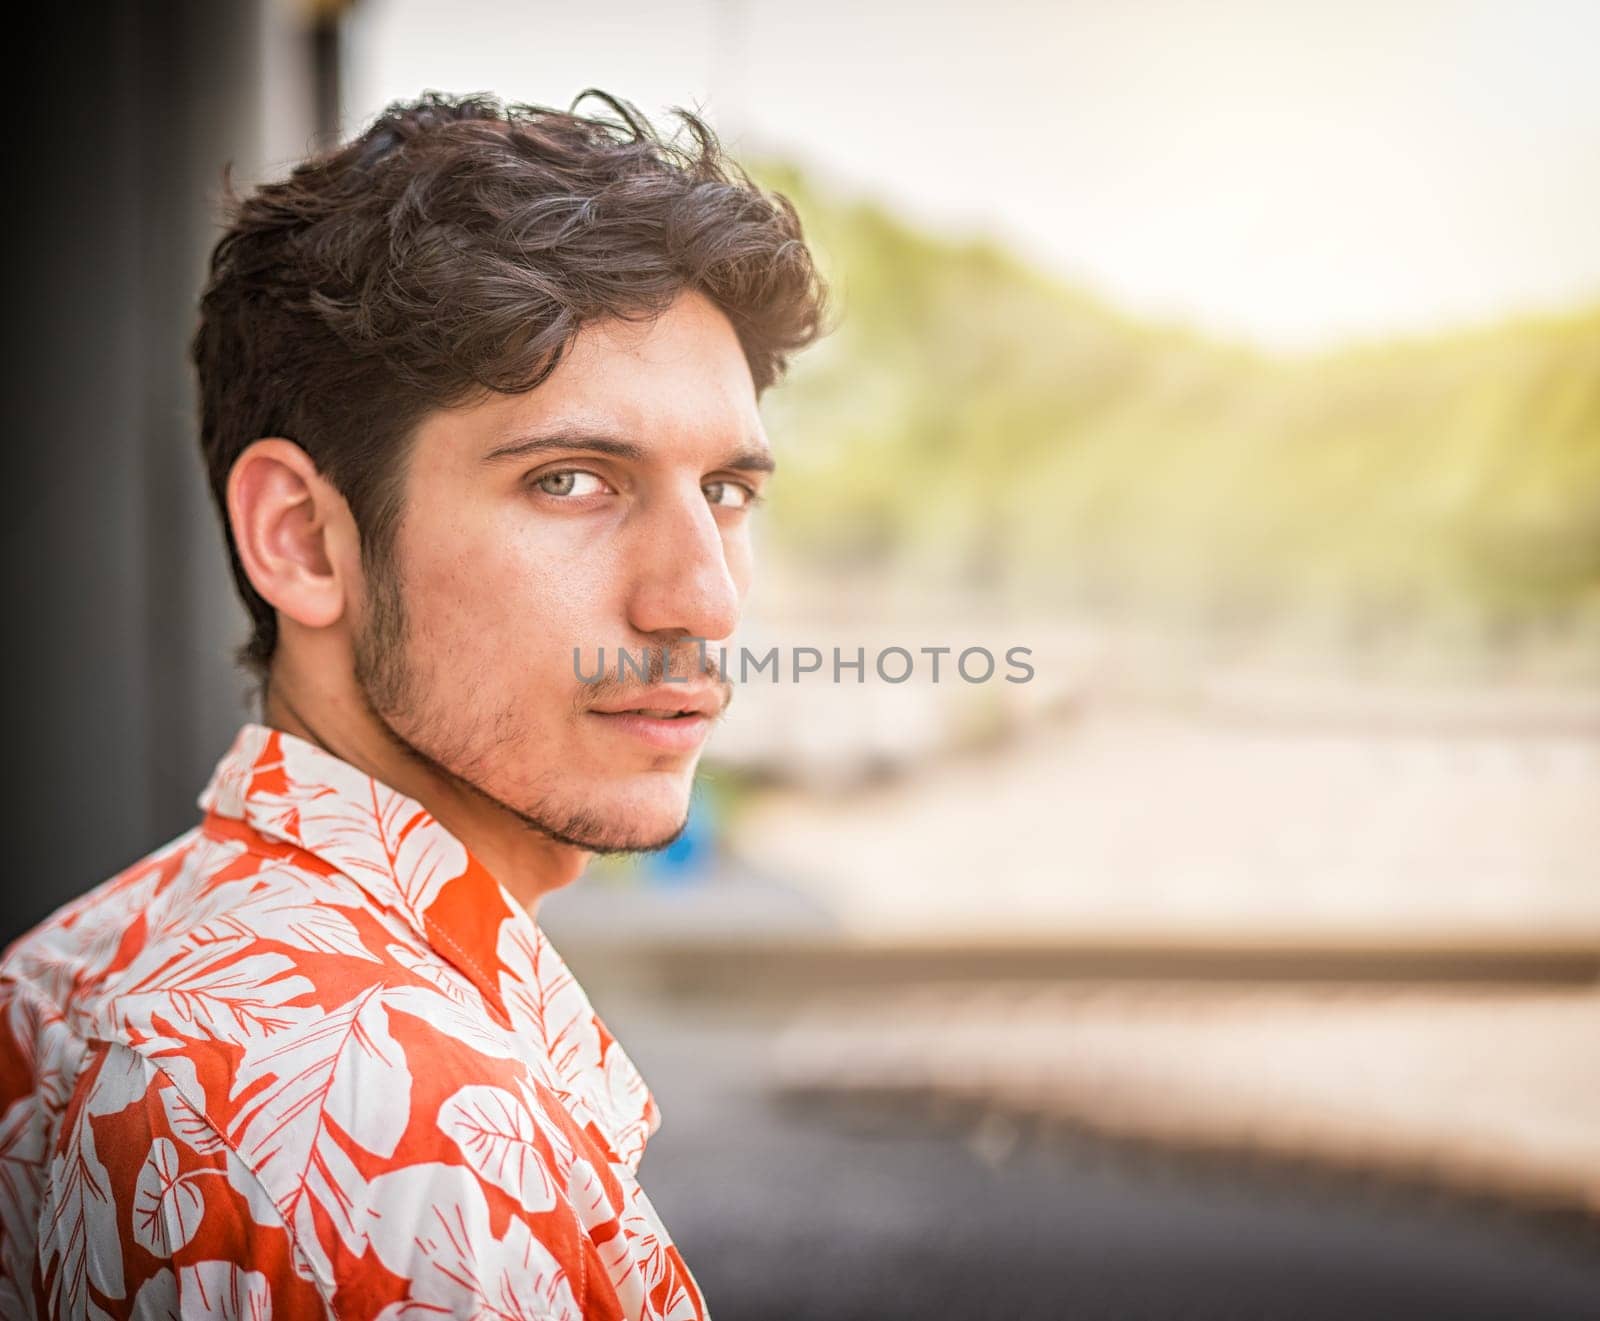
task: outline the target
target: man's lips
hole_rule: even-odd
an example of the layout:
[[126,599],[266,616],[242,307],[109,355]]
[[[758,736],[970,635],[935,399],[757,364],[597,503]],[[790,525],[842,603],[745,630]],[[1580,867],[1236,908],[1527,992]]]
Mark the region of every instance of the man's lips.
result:
[[622,698],[614,699],[609,705],[592,708],[594,714],[613,715],[633,713],[662,718],[686,718],[696,715],[711,718],[719,714],[724,704],[721,694],[710,688],[691,689],[680,686],[657,686]]
[[621,735],[661,750],[681,752],[692,751],[702,743],[725,703],[724,695],[711,688],[690,689],[682,685],[662,685],[613,700],[608,706],[592,708],[588,714]]
[[693,751],[703,742],[713,723],[709,716],[693,712],[663,717],[628,711],[614,712],[590,711],[589,715],[603,726],[624,737],[640,741],[660,750],[679,752]]

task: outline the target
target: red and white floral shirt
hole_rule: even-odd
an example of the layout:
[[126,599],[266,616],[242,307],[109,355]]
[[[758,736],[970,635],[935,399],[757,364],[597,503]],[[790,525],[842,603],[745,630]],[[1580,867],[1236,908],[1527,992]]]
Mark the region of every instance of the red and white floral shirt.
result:
[[527,910],[418,804],[306,740],[252,722],[243,727],[200,797],[201,824],[75,901],[12,944],[0,960],[0,1316],[186,1318],[522,1318],[703,1318],[707,1313],[695,1283],[634,1177],[645,1144],[661,1120],[651,1093]]

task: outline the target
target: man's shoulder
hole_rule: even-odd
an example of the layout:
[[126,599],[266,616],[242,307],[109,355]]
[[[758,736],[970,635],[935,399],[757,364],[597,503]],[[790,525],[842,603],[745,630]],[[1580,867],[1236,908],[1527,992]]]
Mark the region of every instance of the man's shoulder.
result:
[[[647,1247],[665,1241],[647,1219],[610,1111],[639,1102],[619,1053],[553,960],[539,959],[527,985],[511,977],[510,1005],[454,963],[411,918],[387,908],[357,882],[308,852],[212,819],[60,910],[8,957],[58,971],[64,1013],[50,1030],[91,1050],[62,1098],[64,1142],[103,1132],[134,1155],[118,1159],[126,1199],[214,1184],[235,1218],[286,1231],[283,1288],[315,1279],[331,1299],[363,1294],[373,1279],[406,1279],[409,1296],[445,1311],[465,1305],[467,1275],[496,1292],[534,1288],[549,1315],[577,1318],[595,1299],[615,1300],[606,1280],[635,1281]],[[560,1006],[594,1032],[593,1079],[563,1072],[544,1044],[550,1014]],[[206,1216],[174,1192],[170,1210],[179,1229]],[[592,1234],[617,1245],[602,1257]]]
[[83,991],[131,945],[139,942],[139,917],[148,910],[163,886],[186,867],[201,839],[198,825],[182,833],[88,889],[62,903],[9,942],[0,954],[0,988],[14,995],[19,990],[36,1002],[42,1001],[64,1012],[67,1000]]
[[203,837],[167,885],[152,895],[142,918],[142,936],[77,1010],[83,1036],[124,1047],[146,1061],[163,1102],[180,1102],[190,1124],[203,1127],[276,1206],[324,1281],[339,1275],[340,1243],[353,1249],[364,1231],[357,1221],[341,1219],[368,1205],[368,1185],[382,1175],[452,1151],[439,1121],[453,1095],[518,1096],[530,1089],[528,1070],[511,1027],[475,986],[399,917],[385,910],[355,882],[295,850],[261,851]]
[[253,941],[277,941],[330,953],[362,954],[360,941],[351,933],[355,913],[377,913],[377,906],[355,883],[329,869],[306,850],[270,840],[246,828],[219,834],[202,822],[61,905],[16,938],[0,954],[0,977],[68,1010],[83,1012],[92,1002],[138,981],[129,971],[201,946],[216,946],[215,953]]
[[[315,1275],[333,1292],[359,1286],[379,1264],[398,1275],[436,1270],[427,1254],[450,1247],[451,1211],[476,1231],[486,1228],[491,1208],[538,1213],[533,1245],[524,1228],[516,1245],[545,1259],[554,1279],[578,1278],[583,1247],[563,1174],[583,1136],[536,1081],[540,1074],[500,1010],[420,938],[382,922],[369,903],[323,902],[297,885],[276,883],[244,892],[246,900],[147,953],[106,997],[116,1032],[146,1059],[190,1122],[221,1147],[282,1220]],[[453,1247],[473,1267],[501,1250],[495,1238]]]
[[101,1036],[139,1047],[153,1041],[163,1053],[207,1052],[217,1047],[235,1074],[268,1064],[304,1036],[342,1049],[334,1061],[343,1067],[359,1065],[377,1031],[376,1014],[405,1013],[419,1025],[412,1034],[416,1048],[434,1051],[496,1043],[496,1016],[478,990],[403,917],[386,908],[356,881],[304,850],[256,835],[218,835],[201,830],[144,902],[135,926],[96,984],[94,1014]]
[[386,1042],[399,1032],[410,1058],[510,1059],[515,1047],[502,1014],[404,918],[385,908],[361,885],[303,849],[215,821],[191,829],[53,912],[7,947],[0,962],[0,999],[22,1000],[79,1039],[124,1044],[175,1076],[204,1115],[223,1124],[234,1118],[225,1102],[288,1067],[291,1054],[332,1091],[347,1078],[382,1087]]

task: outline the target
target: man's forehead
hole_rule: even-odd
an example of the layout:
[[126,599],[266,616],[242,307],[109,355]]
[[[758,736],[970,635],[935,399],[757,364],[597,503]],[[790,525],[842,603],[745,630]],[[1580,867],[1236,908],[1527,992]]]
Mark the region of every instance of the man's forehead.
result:
[[703,299],[699,301],[710,312],[695,311],[682,294],[678,302],[649,322],[623,324],[614,319],[588,324],[564,348],[557,363],[536,389],[514,398],[508,410],[527,413],[527,423],[562,420],[601,422],[620,429],[640,429],[673,410],[683,410],[705,426],[708,414],[748,417],[752,429],[759,427],[756,392],[744,349],[727,318]]
[[692,369],[710,375],[748,376],[748,363],[742,342],[730,319],[714,301],[694,288],[681,289],[665,307],[597,318],[584,323],[566,346],[561,361],[550,379],[598,373],[631,374]]
[[701,460],[711,451],[737,452],[745,461],[736,466],[770,471],[773,465],[746,356],[728,319],[701,295],[683,294],[667,309],[648,321],[616,325],[609,321],[587,326],[567,345],[555,367],[537,387],[524,392],[483,395],[436,415],[430,428],[458,457],[472,455],[490,463],[566,448],[589,448],[641,460],[680,451]]

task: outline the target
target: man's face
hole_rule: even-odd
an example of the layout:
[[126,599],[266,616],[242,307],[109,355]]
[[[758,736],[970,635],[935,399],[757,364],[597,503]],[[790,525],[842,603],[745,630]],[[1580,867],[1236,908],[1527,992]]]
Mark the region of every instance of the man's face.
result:
[[[404,506],[390,566],[372,578],[356,641],[356,679],[373,711],[405,748],[560,839],[596,851],[662,848],[684,827],[692,779],[709,721],[679,723],[597,714],[595,708],[659,707],[656,695],[706,694],[719,712],[729,689],[702,665],[695,637],[714,644],[734,631],[751,578],[748,492],[761,493],[771,461],[746,360],[729,320],[702,295],[686,291],[654,322],[611,321],[585,326],[548,380],[531,392],[433,413],[419,427],[408,462]],[[618,649],[670,658],[673,683],[648,685],[629,670],[618,684]],[[595,672],[605,647],[605,681],[586,684],[574,670],[575,648],[589,677]]]

